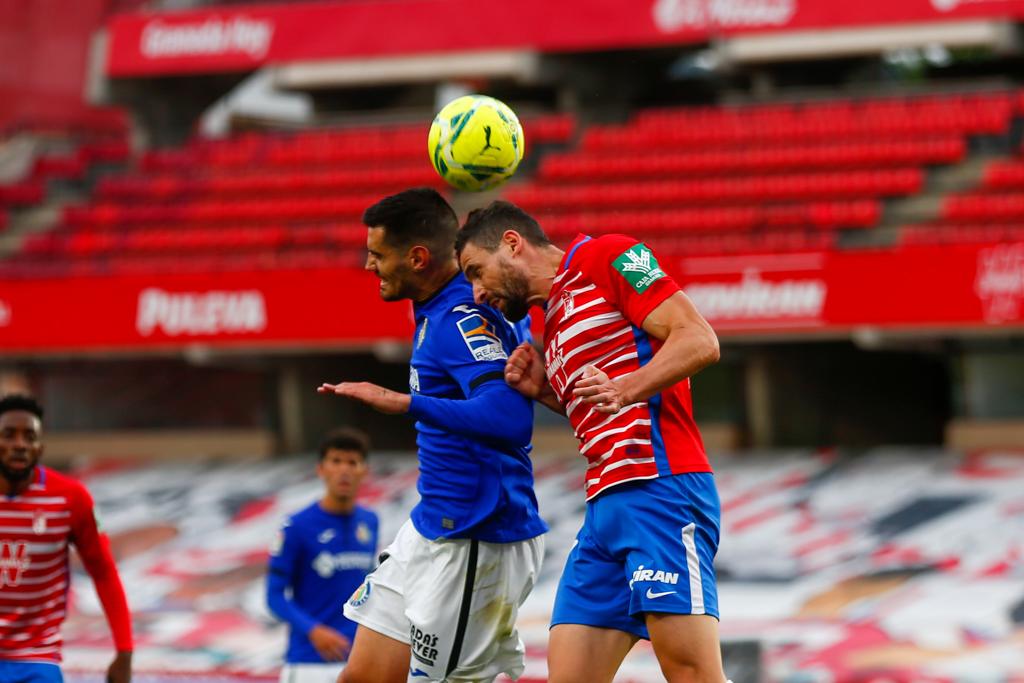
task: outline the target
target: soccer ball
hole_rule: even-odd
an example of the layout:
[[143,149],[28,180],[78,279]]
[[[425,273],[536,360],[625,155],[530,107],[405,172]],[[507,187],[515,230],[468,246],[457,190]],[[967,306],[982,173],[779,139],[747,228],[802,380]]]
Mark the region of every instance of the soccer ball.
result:
[[434,168],[443,179],[456,188],[468,191],[480,191],[496,187],[512,175],[523,157],[524,147],[524,136],[522,128],[514,112],[501,101],[483,95],[469,95],[455,99],[443,107],[433,120],[428,137],[428,151]]

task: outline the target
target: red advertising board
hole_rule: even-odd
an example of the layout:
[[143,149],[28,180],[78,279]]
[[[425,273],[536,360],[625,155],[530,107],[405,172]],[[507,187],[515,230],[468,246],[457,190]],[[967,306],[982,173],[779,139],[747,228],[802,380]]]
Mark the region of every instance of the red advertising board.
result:
[[264,65],[289,62],[502,49],[529,49],[544,52],[557,52],[631,48],[703,42],[716,35],[783,30],[833,28],[971,18],[1024,18],[1024,0],[863,0],[854,3],[831,0],[613,0],[523,0],[501,8],[468,0],[354,0],[220,7],[187,12],[122,14],[110,20],[106,73],[114,77],[241,71]]
[[972,327],[977,328],[1024,324],[1024,243],[1013,244],[919,247],[889,250],[806,253],[802,254],[683,259],[669,266],[701,311],[721,335],[824,330],[838,333],[861,327],[893,329]]
[[[412,331],[411,308],[407,303],[386,304],[378,298],[376,278],[358,269],[318,270],[34,280],[0,282],[0,354],[179,349],[198,344],[214,347],[353,347],[385,340],[407,342]],[[822,331],[841,334],[866,326],[883,330],[946,329],[990,329],[1024,325],[1024,242],[983,246],[921,247],[894,250],[688,258],[664,262],[722,337]]]
[[411,308],[407,303],[385,304],[378,296],[376,277],[356,269],[325,269],[309,271],[290,270],[193,275],[133,276],[0,282],[0,353],[16,353],[180,348],[200,344],[220,347],[362,345],[389,339],[407,341],[413,329]]

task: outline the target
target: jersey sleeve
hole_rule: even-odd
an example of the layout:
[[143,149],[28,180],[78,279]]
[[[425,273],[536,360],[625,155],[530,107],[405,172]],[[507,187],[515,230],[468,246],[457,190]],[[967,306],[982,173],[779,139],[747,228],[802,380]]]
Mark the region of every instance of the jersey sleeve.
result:
[[613,304],[619,308],[630,323],[641,328],[644,321],[655,308],[676,292],[681,290],[676,281],[664,271],[653,250],[645,244],[623,235],[611,235],[594,240],[593,246],[583,256],[595,282],[602,285]]
[[270,545],[266,594],[266,601],[269,608],[276,616],[301,633],[308,634],[319,622],[300,608],[289,595],[291,591],[297,565],[300,560],[301,546],[297,531],[287,519]]
[[436,340],[439,344],[435,356],[460,388],[464,398],[442,398],[413,393],[408,413],[416,419],[455,434],[518,448],[528,446],[532,435],[533,412],[531,402],[506,384],[504,377],[505,364],[518,332],[493,310],[485,307],[461,305],[456,307],[444,318]]
[[84,487],[78,484],[73,491],[72,526],[71,539],[76,548],[85,568],[93,580],[96,590],[111,630],[116,649],[120,652],[132,652],[133,642],[131,620],[125,592],[112,554],[108,537],[100,528],[92,497]]

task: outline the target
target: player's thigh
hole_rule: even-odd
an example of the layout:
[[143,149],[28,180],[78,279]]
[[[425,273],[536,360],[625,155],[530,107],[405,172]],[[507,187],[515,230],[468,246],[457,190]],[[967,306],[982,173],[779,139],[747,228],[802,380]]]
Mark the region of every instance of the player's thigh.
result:
[[406,683],[409,672],[409,645],[360,625],[357,630],[350,657],[338,679],[338,683]]
[[626,577],[631,591],[629,613],[642,620],[647,613],[719,616],[714,561],[719,539],[719,506],[713,478],[710,474],[697,473],[658,478],[612,494],[598,501],[597,527],[607,541],[611,552],[626,554]]
[[64,679],[59,665],[50,663],[32,662],[0,661],[0,681],[7,683],[63,683]]
[[[416,571],[418,559],[416,553],[420,537],[410,522],[406,522],[401,528],[393,541],[381,555],[385,558],[377,568],[367,576],[363,583],[346,602],[343,610],[344,616],[358,625],[408,645],[409,641],[410,625],[405,615],[407,604],[407,576]],[[353,652],[359,647],[357,640],[353,645]]]
[[552,627],[549,634],[548,683],[597,683],[610,682],[629,651],[640,637],[620,630],[576,624],[560,624]]
[[718,620],[710,615],[692,615],[647,613],[646,620],[652,645],[664,675],[669,683],[722,683],[725,679],[723,672],[718,630]]
[[411,648],[410,675],[424,680],[489,681],[502,672],[516,678],[523,670],[525,650],[516,628],[518,610],[535,583],[543,556],[543,536],[522,541],[500,544],[467,540],[447,541],[425,541],[423,561],[409,583],[406,615],[411,625],[410,638]]

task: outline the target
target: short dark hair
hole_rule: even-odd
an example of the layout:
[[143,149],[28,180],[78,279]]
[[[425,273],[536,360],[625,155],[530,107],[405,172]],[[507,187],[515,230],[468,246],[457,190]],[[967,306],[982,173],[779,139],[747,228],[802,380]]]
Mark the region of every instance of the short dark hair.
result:
[[427,247],[433,255],[453,255],[455,238],[459,228],[457,215],[441,194],[432,188],[422,187],[407,190],[385,197],[365,210],[362,217],[363,224],[368,227],[383,227],[385,231],[385,243],[397,248],[408,248],[419,245]]
[[42,406],[33,397],[22,394],[9,394],[0,398],[0,415],[10,411],[24,411],[33,414],[42,421],[44,413]]
[[324,437],[319,446],[319,459],[323,461],[329,450],[341,450],[359,452],[365,461],[369,454],[369,439],[363,432],[350,428],[340,428],[330,432]]
[[520,233],[533,246],[545,246],[553,244],[535,219],[519,207],[507,201],[496,200],[486,207],[472,211],[468,216],[465,224],[458,233],[455,243],[455,252],[460,255],[465,245],[471,242],[477,246],[490,252],[496,251],[504,232],[509,229],[513,229]]

